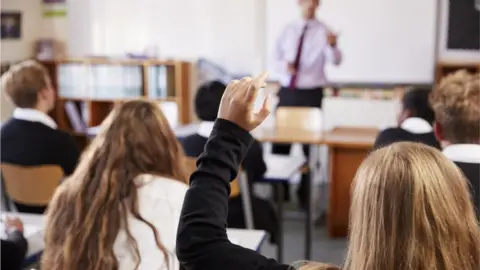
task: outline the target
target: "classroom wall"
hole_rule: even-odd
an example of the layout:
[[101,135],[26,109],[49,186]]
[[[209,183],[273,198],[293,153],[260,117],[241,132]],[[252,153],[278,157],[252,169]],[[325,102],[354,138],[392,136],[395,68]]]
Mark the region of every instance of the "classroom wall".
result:
[[[240,73],[256,73],[266,68],[265,57],[266,51],[265,30],[265,1],[251,0],[204,0],[200,1],[190,0],[177,1],[163,0],[73,0],[67,1],[69,13],[67,18],[43,18],[41,12],[42,0],[2,0],[2,9],[21,9],[24,13],[24,39],[17,41],[2,42],[2,60],[15,60],[22,59],[30,55],[34,40],[41,37],[53,37],[67,43],[69,54],[75,56],[112,53],[121,54],[127,52],[141,52],[148,47],[156,51],[161,58],[178,58],[194,60],[200,57],[206,57],[225,66],[230,70]],[[445,35],[447,24],[448,0],[441,0],[443,9],[439,22],[439,38],[438,47],[440,58],[445,60],[480,61],[480,53],[463,51],[447,52]],[[362,108],[365,102],[371,105],[370,113],[363,114],[365,119],[378,115],[384,116],[381,126],[396,122],[394,117],[397,108],[392,101],[391,106],[378,105],[376,101],[353,101],[349,99],[336,98],[335,101],[325,100],[326,108],[332,108],[355,104]],[[365,123],[363,119],[356,117],[351,124]]]
[[[18,11],[22,12],[22,36],[20,40],[0,40],[0,60],[3,62],[18,61],[26,58],[32,56],[33,52],[33,44],[41,35],[44,30],[42,23],[41,10],[41,0],[1,0],[1,11]],[[0,95],[0,121],[3,122],[10,117],[13,111],[14,107],[7,99],[3,91]]]

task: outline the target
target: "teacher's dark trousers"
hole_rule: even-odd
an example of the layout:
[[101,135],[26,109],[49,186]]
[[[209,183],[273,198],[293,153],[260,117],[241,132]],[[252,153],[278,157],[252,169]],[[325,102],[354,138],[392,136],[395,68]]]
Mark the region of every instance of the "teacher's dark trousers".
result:
[[[320,87],[316,88],[306,89],[296,88],[292,89],[283,87],[278,91],[279,102],[277,107],[305,107],[320,108],[322,107],[323,93],[323,88]],[[309,174],[303,174],[299,188],[297,192],[301,205],[305,207],[308,200],[306,196],[307,192]],[[272,150],[273,154],[290,155],[291,144],[273,144]],[[309,155],[309,145],[303,145],[303,152],[308,160]],[[285,195],[285,199],[289,201],[289,188],[288,184],[284,184]]]

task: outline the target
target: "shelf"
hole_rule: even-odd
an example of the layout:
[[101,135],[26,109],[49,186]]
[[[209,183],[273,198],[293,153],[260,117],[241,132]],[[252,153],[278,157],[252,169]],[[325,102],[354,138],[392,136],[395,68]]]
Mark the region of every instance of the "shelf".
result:
[[85,132],[75,132],[83,129],[100,125],[109,114],[116,104],[138,99],[152,100],[168,105],[162,108],[172,107],[167,102],[175,102],[172,119],[178,124],[183,125],[191,122],[192,116],[190,89],[192,64],[188,62],[169,60],[141,60],[97,58],[77,58],[75,59],[64,59],[40,61],[47,69],[52,79],[53,87],[57,92],[57,101],[52,115],[59,128],[73,134],[83,149],[89,141]]
[[178,97],[164,97],[152,98],[141,96],[140,97],[132,98],[111,99],[93,98],[85,98],[77,97],[79,98],[71,97],[59,97],[58,100],[63,101],[67,101],[86,102],[107,102],[118,103],[125,102],[133,100],[142,99],[157,101],[162,102],[177,102]]

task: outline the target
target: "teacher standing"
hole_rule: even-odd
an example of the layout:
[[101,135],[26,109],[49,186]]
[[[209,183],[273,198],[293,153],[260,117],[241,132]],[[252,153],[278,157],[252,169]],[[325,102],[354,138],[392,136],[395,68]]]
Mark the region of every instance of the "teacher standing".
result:
[[[297,0],[301,11],[302,18],[285,26],[277,40],[275,51],[275,69],[278,76],[281,87],[278,93],[279,100],[278,107],[286,106],[303,107],[312,107],[321,108],[323,96],[323,87],[327,84],[327,80],[324,68],[326,63],[340,64],[343,56],[337,46],[337,36],[324,24],[316,18],[316,12],[319,6],[319,0]],[[297,193],[302,206],[307,206],[307,185],[308,173],[303,173],[301,184]],[[275,144],[272,149],[274,153],[289,155],[291,145],[282,144]],[[308,146],[304,145],[302,149],[308,158]],[[288,201],[288,191],[285,196]]]

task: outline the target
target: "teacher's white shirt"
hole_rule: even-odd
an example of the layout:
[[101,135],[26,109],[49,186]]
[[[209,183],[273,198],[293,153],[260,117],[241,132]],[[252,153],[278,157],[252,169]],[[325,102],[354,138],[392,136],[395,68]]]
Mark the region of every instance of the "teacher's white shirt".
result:
[[296,21],[286,26],[281,34],[277,39],[274,58],[274,71],[273,75],[280,83],[283,87],[289,87],[291,76],[287,68],[288,63],[293,63],[295,60],[301,35],[304,28],[307,24],[307,29],[305,34],[301,56],[299,70],[297,71],[296,88],[312,88],[321,87],[327,84],[327,78],[325,74],[324,67],[328,61],[336,65],[340,64],[342,60],[342,54],[338,48],[333,48],[328,44],[327,35],[331,32],[326,25],[315,19],[306,21],[302,20]]

